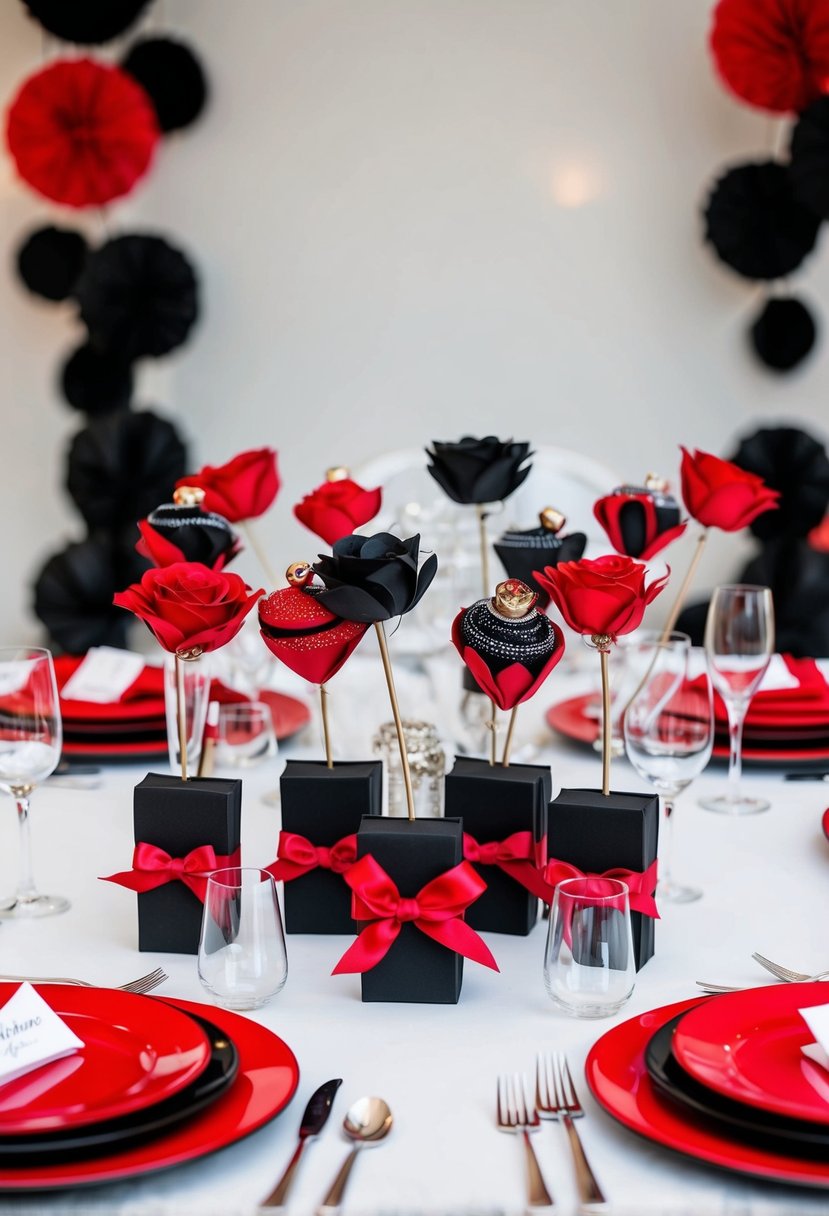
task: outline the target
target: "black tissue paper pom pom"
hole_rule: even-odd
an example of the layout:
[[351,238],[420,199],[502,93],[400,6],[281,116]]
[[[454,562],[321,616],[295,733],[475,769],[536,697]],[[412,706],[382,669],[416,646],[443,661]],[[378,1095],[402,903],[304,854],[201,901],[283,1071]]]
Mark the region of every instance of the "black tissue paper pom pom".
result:
[[793,297],[768,299],[751,325],[749,333],[752,347],[760,361],[767,367],[780,372],[790,371],[805,359],[814,346],[817,332],[816,324],[811,312],[801,300]]
[[102,415],[113,411],[126,409],[130,404],[133,388],[133,374],[131,366],[119,357],[98,349],[88,342],[76,349],[66,361],[59,376],[63,393],[71,406],[92,416]]
[[41,24],[45,30],[62,40],[84,45],[101,44],[112,40],[130,27],[150,0],[23,0],[31,16]]
[[776,650],[800,658],[829,657],[829,553],[816,551],[806,541],[780,537],[765,546],[760,554],[748,563],[740,576],[740,581],[770,587],[774,605]]
[[94,342],[129,361],[144,356],[161,356],[184,342],[198,314],[198,288],[193,268],[183,254],[160,237],[134,234],[113,238],[90,255],[76,289],[81,316]]
[[814,247],[820,223],[819,218],[796,199],[786,167],[774,161],[743,164],[730,169],[716,182],[705,208],[706,237],[721,260],[738,273],[751,280],[774,280],[795,271]]
[[791,140],[789,173],[795,196],[801,203],[823,219],[829,218],[829,97],[821,96],[803,111],[794,127]]
[[74,437],[69,450],[66,488],[90,528],[116,529],[143,519],[160,502],[170,501],[176,482],[184,476],[187,465],[186,449],[175,427],[169,422],[148,411],[137,413],[127,411],[108,415],[94,420]]
[[56,302],[64,300],[71,295],[83,268],[87,254],[87,243],[82,234],[72,230],[58,228],[50,225],[32,231],[19,248],[17,254],[17,265],[20,278],[28,289],[34,294]]
[[91,646],[106,645],[125,648],[131,615],[113,604],[113,595],[129,583],[134,566],[128,568],[126,556],[106,535],[96,535],[67,547],[49,557],[36,577],[34,585],[34,612],[48,630],[53,648],[72,654],[84,654]]
[[198,117],[204,107],[207,94],[206,79],[200,63],[190,48],[182,43],[169,38],[156,37],[144,39],[133,44],[120,66],[141,85],[149,96],[155,110],[161,130],[167,132],[188,126]]
[[829,457],[823,444],[806,432],[796,427],[759,428],[741,442],[732,462],[741,468],[762,478],[766,485],[780,492],[777,510],[764,512],[749,525],[753,534],[765,542],[778,538],[804,537],[821,522],[829,507]]

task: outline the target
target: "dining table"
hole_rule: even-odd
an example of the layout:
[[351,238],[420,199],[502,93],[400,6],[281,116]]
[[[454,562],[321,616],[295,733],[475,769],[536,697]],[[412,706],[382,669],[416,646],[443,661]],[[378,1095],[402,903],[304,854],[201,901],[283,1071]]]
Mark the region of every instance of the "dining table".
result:
[[[617,1015],[599,1020],[576,1019],[555,1008],[544,987],[542,963],[548,922],[541,916],[528,936],[483,934],[499,965],[498,973],[466,961],[461,996],[457,1005],[362,1003],[359,975],[331,975],[349,937],[289,935],[288,978],[283,990],[264,1007],[245,1015],[283,1038],[298,1058],[300,1077],[295,1097],[277,1117],[242,1141],[180,1166],[98,1187],[17,1195],[0,1193],[0,1212],[22,1216],[86,1213],[95,1216],[244,1216],[255,1213],[293,1153],[305,1102],[328,1078],[343,1078],[330,1119],[321,1136],[307,1146],[288,1205],[289,1213],[314,1213],[349,1148],[341,1122],[350,1103],[373,1094],[387,1101],[395,1119],[389,1136],[358,1158],[344,1203],[347,1216],[510,1216],[525,1211],[524,1153],[518,1137],[500,1133],[496,1124],[496,1081],[501,1073],[534,1073],[536,1053],[565,1052],[586,1114],[577,1127],[613,1216],[816,1216],[829,1213],[829,1192],[770,1183],[712,1167],[638,1137],[608,1116],[592,1098],[584,1079],[584,1061],[593,1043],[609,1029],[645,1011],[699,995],[698,980],[743,987],[773,982],[751,957],[754,950],[808,973],[829,968],[829,844],[820,827],[829,789],[821,780],[786,781],[784,768],[746,768],[744,786],[772,804],[763,814],[735,818],[702,810],[697,801],[725,786],[726,766],[714,761],[677,800],[672,847],[672,873],[704,890],[697,903],[661,905],[654,954],[638,974],[631,999]],[[148,771],[167,771],[166,758],[102,766],[97,774],[45,781],[31,798],[36,878],[42,891],[68,896],[72,908],[62,916],[0,923],[0,974],[74,976],[102,986],[116,986],[160,965],[170,978],[153,995],[211,1003],[199,980],[195,955],[138,953],[135,895],[99,878],[128,866],[133,847],[132,790]],[[599,786],[601,760],[591,747],[556,736],[544,722],[552,703],[596,688],[596,673],[582,655],[564,664],[517,717],[514,757],[552,767],[553,788]],[[330,685],[331,730],[335,754],[346,759],[371,759],[373,735],[390,714],[380,661],[367,645]],[[455,654],[409,655],[402,651],[393,658],[403,715],[434,721],[450,752],[471,746],[461,715],[461,668]],[[285,759],[321,756],[317,715],[306,730],[280,745],[278,757],[248,768],[216,770],[243,778],[242,863],[263,866],[274,860],[279,829],[278,777]],[[533,1139],[541,1169],[561,1216],[579,1211],[571,1157],[562,1123],[544,1120]],[[13,889],[18,862],[14,803],[0,801],[0,890]],[[648,788],[623,757],[613,760],[612,789],[638,791]],[[312,702],[309,686],[280,671],[273,685]]]

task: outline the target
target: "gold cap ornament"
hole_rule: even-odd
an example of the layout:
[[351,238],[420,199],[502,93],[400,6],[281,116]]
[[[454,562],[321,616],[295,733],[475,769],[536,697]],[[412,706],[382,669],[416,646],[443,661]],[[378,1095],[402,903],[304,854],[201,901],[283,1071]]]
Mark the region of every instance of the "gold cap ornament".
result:
[[539,519],[541,526],[556,535],[564,526],[566,522],[566,518],[560,511],[550,506],[546,506],[539,514]]
[[202,488],[193,486],[180,486],[173,491],[173,501],[176,506],[191,507],[200,506],[204,500],[205,496],[205,492]]
[[297,587],[303,587],[307,585],[313,575],[312,569],[309,563],[300,561],[292,563],[286,570],[286,579],[290,586]]
[[538,598],[537,594],[526,584],[517,579],[509,579],[497,584],[492,604],[498,614],[508,619],[520,619],[526,616],[533,608]]
[[669,487],[669,483],[664,477],[657,473],[649,472],[646,476],[644,482],[644,488],[655,493],[666,493]]
[[326,478],[327,482],[333,482],[350,479],[350,470],[344,466],[335,466],[326,470]]

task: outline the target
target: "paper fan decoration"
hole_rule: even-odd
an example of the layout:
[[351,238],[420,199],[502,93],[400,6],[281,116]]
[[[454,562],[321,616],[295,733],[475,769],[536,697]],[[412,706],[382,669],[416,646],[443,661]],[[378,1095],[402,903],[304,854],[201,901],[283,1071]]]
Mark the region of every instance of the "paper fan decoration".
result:
[[125,409],[130,405],[133,388],[133,374],[131,365],[106,351],[100,351],[88,342],[77,348],[67,359],[60,373],[60,383],[64,397],[73,408],[93,416]]
[[62,40],[83,45],[102,44],[115,38],[131,27],[150,0],[23,0],[31,16],[47,31]]
[[727,87],[740,98],[752,105],[775,112],[799,112],[828,89],[829,80],[829,0],[719,0],[714,13],[710,44],[717,71]]
[[84,265],[87,254],[87,245],[84,236],[78,232],[53,226],[45,226],[30,232],[19,248],[17,255],[17,265],[20,278],[31,293],[58,303],[70,296]]
[[198,315],[198,286],[193,268],[182,252],[160,237],[135,234],[118,237],[109,241],[90,255],[76,289],[81,315],[93,341],[129,361],[144,356],[161,356],[182,345]]
[[60,204],[78,208],[104,205],[128,193],[149,167],[159,133],[154,110],[144,90],[121,69],[86,59],[57,61],[26,79],[10,107],[7,124],[7,144],[20,176],[34,191]]
[[794,297],[775,297],[767,299],[760,312],[751,324],[749,334],[751,345],[758,359],[768,368],[783,373],[790,371],[800,364],[812,350],[816,340],[817,326],[811,311],[801,300]]
[[84,654],[91,646],[106,645],[125,648],[130,616],[113,604],[113,595],[124,583],[126,569],[116,548],[107,537],[96,536],[68,546],[49,557],[37,575],[34,584],[34,612],[47,629],[53,646],[69,654]]
[[829,96],[822,96],[808,107],[800,116],[793,130],[790,145],[790,158],[789,173],[795,195],[800,202],[823,219],[829,219]]
[[779,538],[803,538],[822,521],[829,507],[829,459],[824,444],[798,427],[759,428],[743,440],[732,460],[740,468],[761,478],[768,487],[779,492],[778,509],[761,513],[749,525],[752,533],[764,542]]
[[202,113],[207,97],[207,84],[201,64],[189,47],[168,37],[145,38],[133,44],[122,63],[122,68],[142,86],[152,101],[161,130],[165,133],[189,126]]

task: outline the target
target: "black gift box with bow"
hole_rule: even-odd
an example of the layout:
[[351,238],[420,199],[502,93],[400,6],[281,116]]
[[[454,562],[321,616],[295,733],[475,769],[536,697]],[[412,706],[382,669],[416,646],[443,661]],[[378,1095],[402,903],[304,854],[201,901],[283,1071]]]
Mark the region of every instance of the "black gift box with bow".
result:
[[[311,841],[314,846],[331,847],[346,836],[356,834],[364,817],[379,817],[382,812],[382,761],[336,762],[330,770],[323,761],[304,761],[288,760],[280,781],[283,831],[297,834]],[[338,934],[354,934],[354,922],[351,917],[351,892],[341,875],[319,866],[305,874],[284,883],[285,924],[287,933]]]
[[[480,759],[458,757],[445,782],[445,811],[448,816],[461,816],[464,831],[480,845],[503,840],[517,832],[531,832],[539,864],[546,860],[547,809],[553,790],[550,766],[521,765],[499,766]],[[481,865],[467,857],[487,884],[487,890],[469,908],[465,919],[474,929],[517,935],[527,935],[537,921],[538,898],[496,864]]]
[[[240,847],[242,781],[237,779],[197,778],[184,782],[175,775],[149,774],[134,788],[134,842],[156,845],[174,858],[182,858],[198,847],[210,845],[219,857],[233,855]],[[175,880],[138,895],[139,951],[198,954],[203,904],[183,882]]]

